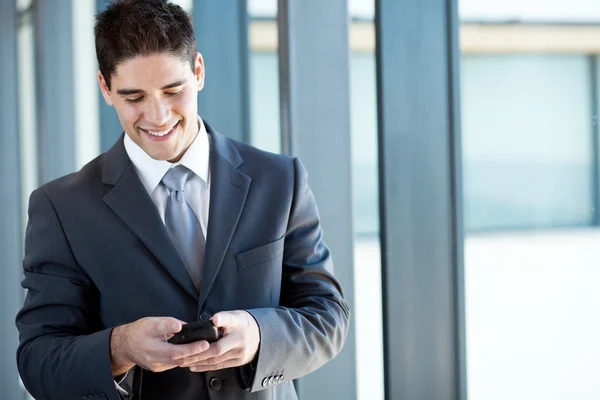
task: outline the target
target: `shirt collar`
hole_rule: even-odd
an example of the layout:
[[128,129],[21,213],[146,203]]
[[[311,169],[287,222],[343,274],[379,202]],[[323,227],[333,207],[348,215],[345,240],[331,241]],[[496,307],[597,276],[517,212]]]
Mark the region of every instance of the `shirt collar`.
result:
[[204,124],[201,118],[198,117],[199,132],[190,146],[186,151],[179,162],[173,163],[166,161],[153,159],[126,134],[124,136],[124,146],[129,157],[134,165],[143,184],[149,194],[153,192],[160,183],[165,174],[170,168],[178,165],[182,165],[189,169],[195,174],[202,179],[206,187],[209,182],[209,138]]

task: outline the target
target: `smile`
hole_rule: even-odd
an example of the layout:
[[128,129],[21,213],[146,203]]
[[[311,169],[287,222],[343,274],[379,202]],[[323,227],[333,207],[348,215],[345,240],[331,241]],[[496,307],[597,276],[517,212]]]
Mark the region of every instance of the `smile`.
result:
[[177,128],[179,124],[179,120],[173,127],[168,130],[160,131],[151,131],[141,128],[139,128],[147,134],[155,138],[165,138],[173,134]]

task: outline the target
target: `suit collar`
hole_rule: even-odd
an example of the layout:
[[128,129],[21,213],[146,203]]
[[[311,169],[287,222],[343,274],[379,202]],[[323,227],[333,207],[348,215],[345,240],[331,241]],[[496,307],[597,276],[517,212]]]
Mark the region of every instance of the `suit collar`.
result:
[[[125,170],[132,162],[128,155],[124,145],[124,139],[125,133],[122,133],[114,145],[106,152],[103,170],[103,183],[115,186]],[[243,159],[232,143],[230,139],[217,132],[205,121],[203,121],[207,133],[210,137],[210,150],[211,156],[219,157],[232,168],[236,169],[243,164]]]
[[205,121],[204,122],[206,129],[211,139],[211,153],[219,157],[233,168],[237,168],[243,164],[243,159],[233,144],[232,140],[222,135],[216,131]]
[[192,296],[199,299],[199,308],[203,305],[220,269],[243,210],[252,179],[238,168],[243,164],[243,159],[235,147],[232,140],[218,133],[205,122],[206,128],[211,140],[210,166],[211,182],[210,204],[204,267],[200,293],[195,288],[163,224],[157,209],[141,181],[125,149],[122,135],[104,157],[103,174],[103,183],[114,186],[103,200],[128,227],[140,239],[175,280]]
[[204,268],[199,297],[199,307],[202,308],[223,262],[244,207],[252,179],[238,168],[244,163],[242,158],[234,145],[232,140],[216,132],[209,124],[205,123],[211,139],[211,153],[210,157],[211,185],[209,216],[205,256]]
[[125,133],[122,133],[120,137],[110,149],[105,153],[103,166],[102,181],[105,184],[115,186],[118,182],[125,171],[131,164],[131,162],[126,152],[124,145],[124,137]]

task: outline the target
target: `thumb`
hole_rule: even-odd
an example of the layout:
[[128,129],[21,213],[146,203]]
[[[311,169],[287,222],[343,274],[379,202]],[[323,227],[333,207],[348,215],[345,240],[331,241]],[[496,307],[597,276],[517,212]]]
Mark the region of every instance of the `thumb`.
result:
[[155,336],[163,336],[179,332],[182,328],[183,322],[175,318],[166,317],[156,319],[153,327],[152,332]]
[[211,318],[214,325],[218,328],[223,328],[223,329],[227,328],[232,329],[230,328],[235,328],[240,325],[241,321],[240,320],[240,316],[234,312],[220,312],[216,314]]

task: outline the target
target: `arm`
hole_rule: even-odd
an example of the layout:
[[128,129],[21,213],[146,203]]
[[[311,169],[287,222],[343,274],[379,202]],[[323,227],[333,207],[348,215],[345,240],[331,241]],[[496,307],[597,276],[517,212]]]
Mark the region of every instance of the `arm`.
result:
[[24,305],[16,318],[16,324],[19,331],[19,346],[17,352],[17,361],[19,372],[27,390],[38,400],[59,400],[79,399],[86,395],[103,394],[109,399],[118,399],[111,371],[110,344],[111,329],[99,330],[98,311],[99,306],[98,291],[89,278],[76,262],[52,204],[42,188],[32,192],[29,209],[29,220],[26,231],[23,287],[28,290]]
[[207,351],[182,360],[181,366],[196,372],[202,372],[237,367],[245,388],[256,391],[282,381],[295,379],[315,370],[337,355],[341,349],[346,337],[349,321],[349,310],[343,298],[341,287],[333,275],[331,256],[322,239],[322,232],[314,198],[308,186],[306,172],[297,158],[294,162],[295,177],[294,182],[294,194],[286,231],[282,267],[280,307],[219,312],[212,317],[212,321],[223,333],[223,338],[211,344]]
[[260,331],[260,343],[254,379],[251,383],[251,392],[263,389],[263,381],[266,376],[283,375],[286,381],[298,378],[315,370],[333,358],[340,352],[345,340],[349,324],[349,309],[343,298],[343,293],[339,283],[333,275],[333,266],[330,253],[322,239],[322,232],[315,200],[307,182],[307,173],[299,160],[294,158],[295,176],[294,196],[285,241],[280,307],[248,310],[257,321]]

